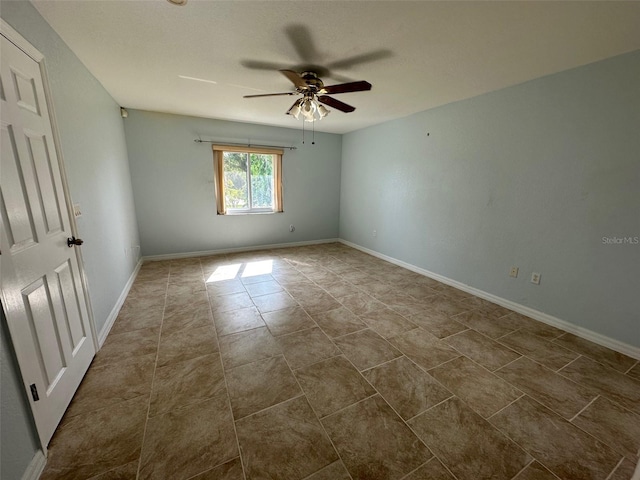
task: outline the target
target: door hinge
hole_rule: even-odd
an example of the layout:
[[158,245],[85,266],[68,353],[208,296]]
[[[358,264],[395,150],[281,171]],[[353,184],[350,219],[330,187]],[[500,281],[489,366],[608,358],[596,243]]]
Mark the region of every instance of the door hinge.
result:
[[36,385],[31,383],[30,388],[33,400],[36,401],[40,400],[39,399],[39,397]]

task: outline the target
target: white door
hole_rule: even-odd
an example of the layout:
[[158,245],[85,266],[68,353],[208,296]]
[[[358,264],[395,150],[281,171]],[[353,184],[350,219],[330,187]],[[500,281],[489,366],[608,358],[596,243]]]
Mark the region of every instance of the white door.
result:
[[43,448],[47,445],[85,373],[95,353],[76,247],[67,247],[67,238],[72,236],[70,212],[66,201],[60,165],[58,161],[40,64],[5,37],[13,38],[3,22],[0,81],[1,117],[0,211],[2,223],[1,256],[2,302],[23,379]]

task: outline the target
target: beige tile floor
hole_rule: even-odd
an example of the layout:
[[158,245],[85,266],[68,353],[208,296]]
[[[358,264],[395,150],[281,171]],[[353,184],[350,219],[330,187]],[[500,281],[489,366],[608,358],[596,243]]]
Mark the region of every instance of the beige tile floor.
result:
[[102,350],[98,353],[50,445],[49,458],[43,479],[63,479],[332,480],[425,479],[492,480],[580,479],[629,480],[637,463],[640,444],[640,364],[628,357],[340,244],[319,245],[144,264]]

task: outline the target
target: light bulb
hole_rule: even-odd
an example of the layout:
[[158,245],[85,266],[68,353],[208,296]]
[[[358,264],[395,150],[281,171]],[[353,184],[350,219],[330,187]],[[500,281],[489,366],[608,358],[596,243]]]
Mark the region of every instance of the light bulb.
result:
[[302,101],[302,99],[300,99],[296,101],[286,113],[289,115],[293,115],[296,119],[296,121],[299,117],[299,115],[301,110],[300,105]]
[[330,111],[322,105],[318,105],[318,112],[320,116],[320,120],[321,119],[328,115]]
[[305,99],[303,104],[302,107],[302,113],[305,115],[309,115],[309,114],[313,115],[313,104],[309,99]]
[[307,98],[305,98],[302,103],[301,108],[301,113],[307,122],[308,121],[313,121],[314,112],[313,109],[313,105],[311,101]]

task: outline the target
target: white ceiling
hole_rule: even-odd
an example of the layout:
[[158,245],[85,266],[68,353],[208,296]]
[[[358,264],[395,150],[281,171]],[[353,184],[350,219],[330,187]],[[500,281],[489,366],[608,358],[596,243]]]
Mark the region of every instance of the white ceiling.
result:
[[[301,128],[301,122],[285,114],[295,97],[241,98],[248,94],[292,91],[293,85],[276,70],[280,68],[298,69],[310,64],[331,67],[331,76],[323,77],[326,85],[353,80],[366,80],[373,84],[372,91],[336,95],[337,99],[356,106],[356,111],[348,114],[336,111],[315,125],[320,132],[343,133],[498,89],[640,48],[640,2],[572,2],[550,1],[533,2],[327,1],[239,1],[189,0],[186,6],[177,7],[164,0],[33,0],[36,8],[120,105],[125,107],[229,120]],[[208,80],[213,83],[182,79],[179,75]],[[339,62],[356,59],[350,66]]]

